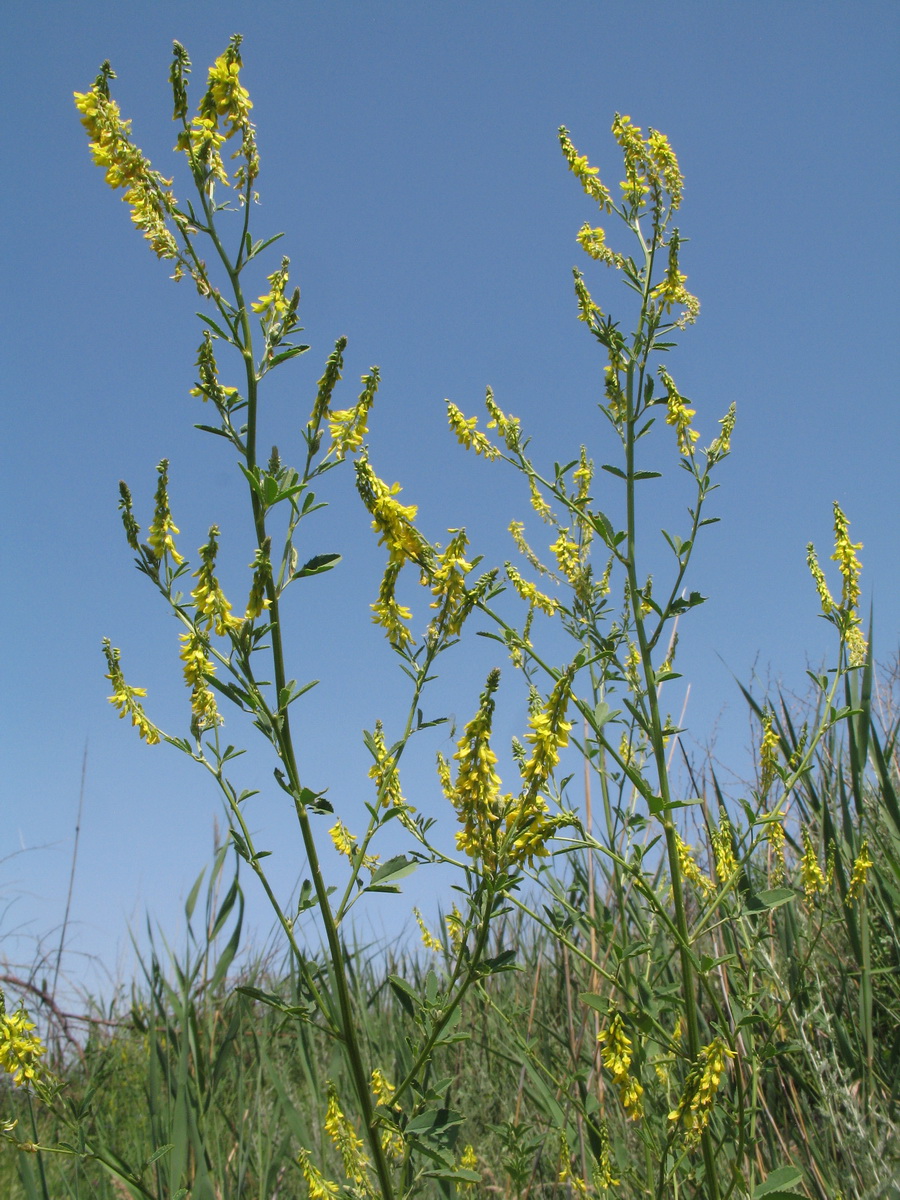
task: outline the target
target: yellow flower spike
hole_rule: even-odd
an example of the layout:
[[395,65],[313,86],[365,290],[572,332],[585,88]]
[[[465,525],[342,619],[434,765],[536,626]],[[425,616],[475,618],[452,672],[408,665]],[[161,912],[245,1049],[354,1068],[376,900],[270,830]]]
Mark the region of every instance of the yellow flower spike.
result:
[[862,543],[853,544],[849,537],[849,522],[836,501],[833,506],[834,515],[835,549],[831,559],[837,562],[843,581],[841,606],[848,612],[856,610],[860,596],[859,578],[861,573],[861,566],[856,552],[862,548]]
[[766,818],[764,826],[765,836],[776,863],[773,872],[773,882],[780,882],[783,878],[786,870],[784,849],[785,841],[785,833],[783,825],[783,821],[785,814],[784,810],[778,809],[771,813],[762,815]]
[[382,807],[406,806],[406,802],[402,794],[397,763],[395,758],[389,754],[385,742],[382,722],[378,720],[372,738],[375,749],[375,762],[368,772],[369,777],[374,780]]
[[218,711],[215,696],[207,684],[208,677],[215,672],[215,665],[207,654],[207,648],[203,638],[196,629],[179,635],[182,646],[179,655],[183,663],[183,675],[187,684],[191,689],[191,708],[199,727],[203,728],[223,723]]
[[689,457],[693,455],[694,444],[699,438],[698,432],[690,427],[696,411],[689,407],[686,398],[680,395],[671,377],[664,367],[659,367],[660,378],[667,392],[667,412],[666,423],[675,428],[680,453]]
[[869,869],[874,865],[874,861],[869,857],[868,848],[868,838],[863,838],[858,855],[854,862],[846,896],[845,904],[849,907],[860,898],[864,890]]
[[703,892],[708,893],[715,891],[715,885],[699,868],[692,855],[692,849],[681,837],[676,830],[675,837],[678,858],[683,876]]
[[707,451],[710,464],[717,462],[724,458],[730,453],[732,437],[736,421],[736,405],[732,402],[725,416],[719,422],[721,429],[720,433],[713,441]]
[[409,608],[398,603],[395,596],[396,584],[403,562],[389,560],[380,586],[378,600],[370,606],[373,613],[373,622],[385,629],[389,641],[396,648],[401,650],[415,641],[406,623],[413,617]]
[[305,1149],[301,1149],[298,1155],[298,1163],[308,1190],[308,1200],[330,1200],[341,1196],[341,1191],[337,1183],[327,1179],[310,1161],[309,1152]]
[[353,453],[361,447],[368,430],[368,415],[374,401],[380,380],[380,373],[378,367],[373,367],[370,373],[362,376],[363,389],[354,408],[331,412],[328,417],[329,429],[336,460],[341,462],[348,453]]
[[454,903],[450,913],[445,918],[445,922],[450,940],[454,953],[458,954],[463,947],[465,935],[465,923],[461,913],[455,903]]
[[270,545],[270,539],[266,537],[264,547],[255,549],[253,562],[249,564],[253,571],[253,577],[249,596],[243,620],[252,620],[261,616],[264,610],[269,609],[270,601],[266,594],[267,585],[271,580],[271,564],[269,559]]
[[357,490],[373,518],[372,527],[380,536],[379,543],[387,546],[390,558],[402,565],[409,559],[422,566],[429,556],[430,548],[413,523],[417,514],[417,505],[402,505],[395,497],[402,490],[398,482],[389,486],[377,477],[364,455],[355,462]]
[[430,607],[443,610],[436,622],[450,634],[458,634],[469,609],[465,584],[465,578],[472,569],[472,564],[465,559],[464,554],[468,541],[465,530],[448,530],[453,536],[445,550],[437,554],[433,568],[423,573],[422,584],[430,587],[435,598]]
[[616,113],[611,129],[624,155],[626,178],[620,185],[626,205],[631,208],[639,208],[650,191],[645,170],[647,163],[645,146],[643,141],[641,127],[631,125],[631,119],[628,115],[622,116]]
[[504,564],[505,574],[520,597],[529,604],[531,608],[537,608],[548,616],[553,616],[560,606],[557,601],[541,592],[534,584],[524,579],[512,564],[508,562]]
[[259,173],[259,158],[254,127],[248,116],[252,105],[248,91],[240,83],[240,71],[243,64],[239,50],[242,39],[240,35],[233,35],[224,53],[217,58],[208,73],[207,89],[200,102],[196,125],[201,125],[218,133],[220,118],[224,123],[224,139],[229,139],[237,133],[241,134],[241,148],[234,155],[243,157],[244,162],[235,174],[234,187],[239,188],[251,184]]
[[530,499],[533,509],[544,523],[552,523],[554,519],[549,505],[541,494],[538,487],[537,482],[533,474],[529,474],[529,481]]
[[667,314],[676,305],[683,306],[684,311],[675,324],[682,328],[696,320],[700,310],[699,300],[684,288],[687,276],[680,272],[678,253],[680,246],[680,238],[677,230],[673,230],[670,236],[667,273],[663,281],[652,290],[651,297],[656,300]]
[[41,1039],[32,1032],[36,1026],[29,1018],[27,1011],[22,1007],[12,1013],[7,1013],[3,1004],[3,994],[0,990],[0,1069],[9,1074],[16,1088],[40,1080],[39,1058],[47,1052]]
[[578,320],[591,325],[603,317],[603,312],[593,299],[584,282],[583,275],[577,268],[573,268],[574,285],[579,313]]
[[819,864],[818,857],[808,830],[803,829],[801,834],[804,851],[800,861],[800,867],[801,879],[807,904],[811,903],[815,899],[816,895],[825,891],[827,887],[826,877]]
[[599,1155],[594,1164],[592,1171],[592,1184],[601,1192],[618,1185],[621,1181],[614,1176],[613,1169],[608,1123],[604,1118],[599,1121]]
[[[585,223],[576,235],[576,239],[581,247],[590,257],[607,265],[619,269],[623,267],[625,260],[623,256],[613,251],[605,242],[606,233],[603,228],[592,228],[589,223]],[[576,279],[576,291],[581,307],[584,303]],[[581,288],[587,293],[582,283]],[[581,319],[589,319],[582,315]],[[590,300],[588,295],[585,300]]]
[[775,778],[779,755],[780,743],[779,736],[775,724],[775,715],[772,709],[767,706],[762,712],[762,736],[760,746],[760,793],[766,796]]
[[702,1048],[697,1060],[689,1070],[683,1094],[676,1108],[669,1113],[669,1121],[681,1121],[684,1126],[684,1143],[687,1148],[691,1148],[699,1141],[701,1133],[707,1126],[722,1077],[726,1071],[728,1059],[737,1057],[721,1037],[716,1037],[712,1042]]
[[103,639],[102,645],[109,670],[106,677],[113,684],[113,695],[108,697],[109,702],[119,711],[120,719],[130,715],[133,726],[137,727],[140,738],[150,745],[159,744],[161,735],[146,715],[137,697],[146,697],[146,688],[127,686],[120,665],[120,650],[111,646],[109,639]]
[[148,542],[156,559],[161,560],[168,554],[177,565],[184,561],[183,557],[176,549],[172,535],[180,532],[172,520],[167,492],[168,484],[168,459],[162,459],[157,468],[159,477],[155,498],[155,513],[148,529]]
[[466,726],[454,757],[458,765],[456,782],[451,784],[449,767],[442,756],[438,755],[438,769],[442,787],[456,810],[459,823],[463,825],[463,830],[456,834],[457,846],[475,859],[481,859],[488,871],[498,867],[497,854],[498,831],[496,827],[500,817],[499,795],[500,779],[494,769],[497,759],[489,744],[494,707],[493,694],[499,685],[500,671],[495,669],[489,673],[476,715]]
[[76,107],[81,114],[81,122],[88,134],[94,163],[104,169],[106,182],[113,189],[124,189],[123,200],[130,204],[132,221],[150,242],[152,248],[159,258],[176,259],[180,257],[177,243],[166,221],[175,210],[175,201],[167,180],[151,169],[149,162],[131,140],[131,122],[122,119],[117,104],[109,97],[109,80],[116,76],[106,61],[88,93],[74,93]]
[[291,305],[291,301],[286,295],[286,289],[288,282],[288,275],[289,259],[284,256],[280,267],[272,274],[266,277],[270,288],[268,293],[261,296],[258,301],[251,304],[252,311],[262,317],[265,322],[270,324],[284,318],[289,312]]
[[601,1029],[597,1036],[597,1040],[601,1047],[601,1061],[614,1077],[627,1075],[632,1061],[632,1041],[625,1032],[623,1019],[619,1012],[615,1012],[608,1026]]
[[448,422],[457,439],[465,448],[474,450],[476,454],[482,455],[489,460],[499,457],[501,451],[492,444],[486,435],[477,430],[477,417],[465,418],[462,412],[450,400],[446,401],[448,418]]
[[611,194],[598,178],[599,168],[591,167],[587,156],[579,156],[570,139],[569,132],[564,126],[560,126],[558,132],[559,143],[570,169],[576,177],[587,195],[597,202],[599,206],[609,212],[612,212],[613,204]]
[[511,415],[504,414],[494,400],[493,390],[489,386],[486,390],[485,405],[491,419],[488,423],[488,429],[496,428],[505,441],[509,450],[515,453],[519,448],[521,440],[521,425],[519,419]]
[[218,526],[212,525],[209,531],[207,544],[200,548],[201,566],[192,576],[198,580],[198,584],[191,594],[199,620],[206,623],[202,626],[207,632],[213,628],[218,636],[222,636],[241,625],[240,619],[231,615],[231,605],[224,595],[215,574],[215,565],[218,548]]
[[443,948],[441,941],[429,930],[419,909],[414,907],[413,912],[420,931],[422,942],[426,949],[440,952]]
[[733,829],[727,816],[722,816],[718,826],[711,831],[711,840],[714,852],[715,870],[720,883],[725,883],[738,871],[738,864],[734,854],[733,843]]
[[347,1181],[362,1186],[364,1195],[375,1197],[369,1177],[370,1163],[362,1148],[363,1144],[355,1129],[341,1109],[335,1085],[329,1080],[328,1085],[328,1104],[323,1127],[341,1156]]
[[528,719],[530,728],[524,739],[533,745],[531,756],[523,770],[523,780],[533,794],[544,787],[550,775],[559,762],[559,751],[568,745],[568,735],[572,728],[572,722],[564,720],[571,695],[571,686],[574,672],[570,667],[558,679],[545,705]]
[[672,210],[677,210],[681,204],[684,180],[676,156],[665,135],[655,130],[648,130],[647,148],[649,157],[661,182],[670,196]]
[[189,391],[190,395],[200,398],[203,402],[212,401],[220,408],[229,408],[239,397],[237,388],[221,386],[218,379],[218,368],[213,348],[213,340],[209,330],[204,330],[203,339],[199,348],[196,363],[198,368],[199,382]]

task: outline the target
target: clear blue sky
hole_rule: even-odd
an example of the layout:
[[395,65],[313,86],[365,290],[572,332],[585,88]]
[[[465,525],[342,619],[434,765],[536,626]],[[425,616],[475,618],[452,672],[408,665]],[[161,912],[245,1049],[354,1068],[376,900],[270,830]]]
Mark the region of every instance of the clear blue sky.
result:
[[[157,460],[171,458],[171,499],[186,548],[200,545],[211,522],[246,533],[238,475],[218,444],[190,428],[203,414],[188,396],[199,333],[190,286],[171,284],[94,168],[71,100],[108,57],[119,75],[113,90],[138,142],[164,174],[176,169],[167,74],[173,37],[192,53],[196,100],[208,65],[239,30],[262,154],[257,233],[286,232],[310,353],[286,371],[266,421],[289,458],[325,358],[339,333],[350,337],[343,396],[351,404],[360,373],[378,362],[384,379],[373,419],[372,458],[382,477],[400,480],[433,539],[463,523],[490,560],[509,556],[504,527],[525,505],[514,478],[459,449],[444,427],[444,397],[474,414],[488,385],[533,434],[546,462],[574,457],[581,440],[603,462],[606,431],[596,411],[602,360],[574,316],[570,267],[586,264],[574,232],[596,214],[566,170],[555,139],[561,122],[613,185],[621,172],[609,125],[616,109],[669,134],[686,178],[684,267],[703,310],[669,365],[707,441],[731,400],[738,404],[738,428],[715,501],[720,518],[698,553],[690,583],[711,599],[682,626],[680,666],[691,689],[686,722],[697,745],[717,735],[719,756],[742,768],[749,726],[732,674],[748,681],[755,665],[797,691],[833,645],[804,564],[807,540],[830,554],[832,500],[840,500],[864,549],[864,605],[874,598],[878,657],[896,655],[900,613],[897,522],[896,329],[900,9],[893,3],[470,3],[100,3],[7,5],[7,103],[3,327],[5,346],[3,828],[0,875],[3,950],[15,961],[32,962],[37,938],[51,952],[64,907],[84,743],[90,741],[84,816],[66,968],[73,983],[127,971],[128,929],[148,911],[172,932],[189,886],[208,856],[220,800],[203,772],[166,747],[147,749],[107,705],[100,638],[121,646],[128,679],[149,687],[151,713],[173,729],[183,708],[172,621],[132,566],[116,512],[118,478],[129,480],[146,523]],[[298,599],[290,637],[298,677],[324,679],[304,711],[304,748],[312,784],[327,786],[346,821],[369,793],[360,729],[399,720],[402,688],[368,615],[382,561],[346,472],[329,476],[332,505],[308,549],[344,553],[344,564]],[[303,870],[297,842],[267,768],[251,817],[285,891]],[[430,710],[467,719],[494,654],[482,642],[456,659]],[[408,778],[409,799],[435,814],[442,804],[428,765],[445,735],[437,733]],[[622,307],[625,291],[597,268],[591,284],[607,312]],[[660,484],[660,523],[671,524],[685,497]],[[374,924],[397,929],[410,904],[390,898]],[[431,911],[439,884],[423,878],[410,891]],[[253,903],[253,922],[267,930],[265,909]]]

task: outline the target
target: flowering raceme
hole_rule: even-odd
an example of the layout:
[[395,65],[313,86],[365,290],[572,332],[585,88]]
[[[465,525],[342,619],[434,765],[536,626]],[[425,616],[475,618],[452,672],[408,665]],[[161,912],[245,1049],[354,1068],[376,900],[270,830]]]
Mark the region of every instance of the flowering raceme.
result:
[[0,991],[0,1068],[11,1076],[16,1087],[35,1081],[38,1077],[38,1060],[46,1051],[40,1038],[33,1034],[35,1027],[23,1007],[11,1013],[7,1013],[3,1004],[3,995]]

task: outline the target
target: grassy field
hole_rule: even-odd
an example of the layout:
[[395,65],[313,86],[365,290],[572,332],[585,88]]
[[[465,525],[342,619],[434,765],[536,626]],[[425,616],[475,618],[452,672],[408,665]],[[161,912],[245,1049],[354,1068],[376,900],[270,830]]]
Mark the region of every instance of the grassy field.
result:
[[[865,697],[862,713],[820,748],[787,823],[786,866],[783,875],[768,843],[742,863],[740,887],[694,948],[712,974],[742,1043],[742,1057],[763,1064],[753,1073],[742,1065],[726,1079],[712,1124],[725,1179],[729,1160],[753,1162],[767,1195],[793,1194],[821,1199],[900,1196],[900,1139],[896,1122],[900,1069],[900,824],[896,719],[889,681]],[[0,1191],[11,1198],[175,1196],[182,1187],[193,1200],[253,1197],[293,1200],[311,1194],[297,1166],[298,1150],[306,1146],[334,1176],[341,1177],[336,1152],[321,1128],[329,1079],[343,1091],[345,1066],[310,1021],[296,1019],[304,999],[292,972],[240,946],[242,895],[229,852],[223,847],[188,906],[189,953],[153,951],[141,974],[107,1011],[91,1011],[87,1037],[67,1042],[65,1028],[29,996],[30,1008],[49,1024],[50,1064],[63,1085],[52,1112],[16,1088],[3,1089],[3,1114],[18,1118],[18,1138],[91,1149],[145,1190],[128,1185],[95,1159],[69,1154],[0,1153]],[[512,949],[511,969],[492,975],[467,994],[454,1032],[434,1057],[430,1082],[443,1105],[464,1118],[446,1134],[457,1146],[475,1146],[481,1185],[434,1182],[423,1194],[559,1198],[578,1194],[571,1181],[560,1180],[560,1128],[568,1129],[571,1156],[588,1180],[601,1117],[620,1197],[643,1197],[654,1165],[602,1062],[596,1033],[613,993],[603,976],[626,969],[645,1008],[647,1033],[632,1071],[641,1078],[648,1115],[678,1103],[677,1066],[667,1048],[654,1044],[654,1021],[668,1021],[667,997],[678,995],[678,962],[666,932],[647,920],[646,907],[601,856],[584,854],[566,879],[541,872],[533,903],[513,904],[495,929],[493,955]],[[347,946],[355,1004],[370,1054],[389,1078],[402,1075],[415,1030],[409,993],[434,996],[451,955],[446,933],[443,951],[421,949],[396,959],[379,947]],[[872,862],[863,893],[848,906],[852,853],[861,825],[867,830]],[[826,886],[816,885],[803,845],[838,846]],[[777,726],[786,755],[797,735],[798,719],[782,707]],[[709,815],[723,800],[713,774],[699,782]],[[743,1106],[747,1145],[734,1144],[729,1114]],[[757,998],[748,1020],[739,1010],[738,996]],[[712,871],[714,852],[696,850],[697,861]],[[661,894],[669,887],[662,864],[655,882]]]

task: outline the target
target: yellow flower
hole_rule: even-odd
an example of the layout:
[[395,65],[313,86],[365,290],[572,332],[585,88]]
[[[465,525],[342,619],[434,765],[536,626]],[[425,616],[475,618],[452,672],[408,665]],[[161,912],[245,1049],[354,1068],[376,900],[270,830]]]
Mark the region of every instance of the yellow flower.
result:
[[865,887],[868,871],[874,864],[868,853],[868,838],[863,838],[858,855],[854,862],[845,902],[848,907],[860,898]]
[[684,1140],[687,1147],[695,1145],[708,1122],[722,1076],[725,1072],[728,1058],[736,1058],[735,1052],[730,1049],[721,1037],[717,1037],[701,1050],[698,1059],[689,1070],[683,1093],[676,1108],[669,1113],[669,1121],[682,1121],[684,1126]]
[[309,1153],[306,1149],[301,1149],[298,1155],[298,1162],[308,1189],[308,1200],[331,1200],[340,1196],[341,1192],[337,1184],[325,1178],[319,1170],[310,1162]]
[[630,1073],[632,1058],[632,1042],[625,1032],[623,1020],[620,1013],[615,1012],[609,1025],[596,1036],[601,1048],[601,1062],[612,1074],[613,1082],[619,1090],[621,1102],[631,1120],[636,1120],[643,1116],[643,1086]]
[[113,694],[107,699],[119,710],[120,719],[130,715],[133,725],[138,729],[139,737],[150,745],[159,743],[161,734],[158,729],[150,722],[137,698],[146,696],[146,688],[127,686],[120,665],[120,650],[111,647],[109,639],[103,639],[103,648],[109,670],[106,677],[113,684]]
[[330,1080],[328,1086],[328,1102],[324,1126],[325,1131],[341,1155],[347,1181],[363,1186],[363,1193],[374,1198],[376,1194],[372,1189],[369,1177],[369,1161],[362,1148],[363,1144],[352,1124],[341,1110],[335,1086]]
[[376,724],[372,739],[374,747],[375,762],[368,772],[369,777],[375,781],[380,802],[383,807],[405,806],[406,802],[402,794],[398,769],[396,759],[388,753],[384,738],[383,725],[379,719]]
[[600,207],[611,212],[613,205],[610,193],[598,178],[599,168],[591,167],[587,156],[579,156],[570,139],[568,130],[562,125],[558,132],[561,148],[571,171],[580,182],[586,194],[596,201]]
[[441,951],[443,948],[441,941],[429,930],[419,909],[414,907],[413,911],[420,931],[423,944],[428,950],[437,951]]
[[505,571],[508,578],[521,598],[530,604],[530,608],[537,608],[549,616],[553,616],[559,606],[558,602],[542,593],[533,583],[525,580],[508,561],[504,566]]
[[565,716],[571,694],[573,671],[570,667],[560,675],[544,707],[529,717],[530,730],[524,738],[533,745],[532,755],[524,767],[523,776],[526,783],[534,792],[544,787],[550,775],[559,762],[559,750],[568,745],[568,735],[572,728],[572,722],[566,721]]
[[448,400],[447,402],[448,421],[459,442],[468,449],[473,449],[477,454],[482,455],[488,459],[496,459],[500,454],[499,449],[493,445],[487,437],[477,429],[477,417],[466,419],[460,410]]
[[711,880],[701,872],[692,856],[691,849],[676,831],[674,835],[677,849],[677,854],[682,875],[699,889],[704,892],[709,893],[715,891],[715,886]]
[[162,459],[157,468],[159,477],[155,498],[155,513],[148,530],[148,542],[157,560],[162,560],[167,553],[176,564],[183,562],[183,556],[176,550],[172,535],[180,532],[172,520],[167,492],[168,482],[168,459]]
[[336,459],[341,462],[348,453],[353,453],[361,447],[368,430],[367,421],[369,412],[374,401],[380,379],[378,367],[373,367],[370,373],[361,377],[364,387],[353,409],[334,411],[329,414],[329,430]]
[[435,563],[422,576],[423,585],[430,586],[435,598],[430,607],[442,609],[434,624],[435,632],[439,628],[452,635],[458,634],[465,619],[471,610],[472,597],[466,592],[465,579],[474,566],[463,557],[468,541],[465,530],[448,530],[454,535],[444,551],[437,554]]
[[191,594],[199,618],[205,622],[204,628],[208,631],[213,628],[218,636],[223,636],[231,629],[239,628],[241,620],[231,615],[231,605],[224,595],[215,574],[215,565],[218,548],[218,526],[213,525],[209,530],[208,543],[200,548],[201,566],[192,576],[198,580],[198,584]]
[[671,377],[664,367],[659,367],[659,374],[667,393],[667,412],[666,423],[675,427],[679,450],[685,456],[692,456],[694,444],[699,439],[699,433],[691,427],[691,421],[695,414],[695,410],[689,407],[686,398],[680,395]]
[[827,880],[819,864],[815,848],[809,833],[805,828],[801,834],[804,850],[800,863],[801,878],[807,903],[811,902],[819,892],[824,892],[827,888]]
[[198,724],[201,728],[222,723],[222,719],[218,712],[214,693],[207,684],[208,677],[216,671],[214,664],[207,654],[207,647],[201,634],[196,629],[180,635],[180,640],[183,644],[180,653],[183,664],[183,673],[186,683],[192,690],[191,707]]
[[734,875],[738,868],[738,864],[734,854],[733,845],[733,832],[731,824],[727,816],[722,816],[719,825],[712,830],[711,837],[714,853],[716,873],[720,882],[725,883]]
[[11,1076],[14,1085],[18,1087],[39,1079],[39,1067],[38,1060],[46,1051],[40,1038],[33,1034],[34,1026],[23,1006],[11,1014],[5,1011],[2,991],[0,991],[0,1068]]
[[497,865],[498,824],[501,815],[498,800],[501,780],[494,769],[497,759],[490,745],[491,726],[494,709],[493,694],[499,685],[500,673],[495,668],[488,676],[485,689],[482,693],[477,713],[466,726],[454,757],[458,764],[456,782],[451,784],[449,764],[438,754],[438,770],[443,790],[455,807],[459,823],[464,827],[456,836],[458,847],[474,858],[482,859],[487,870],[494,870]]
[[254,551],[254,560],[250,565],[253,570],[253,578],[244,617],[245,620],[251,620],[259,617],[265,609],[269,608],[270,602],[266,594],[267,585],[271,580],[271,565],[269,559],[270,539],[266,538],[264,546]]
[[760,747],[760,795],[766,795],[773,782],[776,772],[780,744],[779,735],[775,725],[775,714],[771,708],[767,707],[762,712],[762,735]]
[[131,122],[121,118],[119,108],[109,95],[109,80],[116,76],[106,61],[88,93],[74,93],[76,107],[81,114],[81,122],[88,132],[93,162],[105,170],[106,183],[113,189],[124,189],[123,199],[131,206],[132,221],[144,233],[158,257],[176,259],[180,257],[177,245],[166,219],[175,212],[175,202],[167,180],[151,169],[149,162],[132,142],[130,134]]

